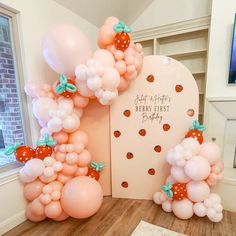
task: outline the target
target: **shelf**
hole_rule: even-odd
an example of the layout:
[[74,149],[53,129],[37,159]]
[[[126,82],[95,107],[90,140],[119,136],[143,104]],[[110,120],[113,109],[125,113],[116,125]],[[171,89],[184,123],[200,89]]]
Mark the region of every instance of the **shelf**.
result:
[[198,50],[186,52],[178,53],[166,55],[167,56],[175,59],[176,58],[180,59],[181,58],[191,57],[200,56],[205,56],[207,52],[207,49],[200,49],[202,50]]
[[200,72],[195,71],[197,72],[192,72],[193,77],[195,75],[196,76],[200,76],[205,75],[205,71],[198,71]]

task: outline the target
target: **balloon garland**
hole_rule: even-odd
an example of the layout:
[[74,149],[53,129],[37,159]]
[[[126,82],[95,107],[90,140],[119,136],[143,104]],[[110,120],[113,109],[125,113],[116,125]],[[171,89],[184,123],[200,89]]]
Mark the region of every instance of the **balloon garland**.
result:
[[130,35],[131,29],[114,17],[109,17],[99,31],[98,40],[100,48],[92,54],[89,43],[85,35],[77,28],[73,26],[62,24],[52,27],[44,37],[42,45],[43,56],[50,67],[60,74],[59,80],[52,85],[46,84],[39,85],[30,83],[25,86],[25,91],[32,100],[32,107],[33,113],[41,128],[40,135],[35,148],[17,144],[5,150],[5,154],[9,155],[15,153],[16,160],[26,165],[20,170],[19,178],[24,185],[24,194],[27,201],[26,216],[29,220],[37,222],[49,218],[59,222],[71,216],[79,219],[88,217],[96,213],[102,204],[103,192],[99,183],[100,173],[106,164],[92,162],[92,157],[87,149],[88,139],[87,134],[79,129],[80,123],[84,108],[88,105],[90,99],[97,99],[103,105],[108,105],[117,97],[119,92],[127,89],[131,81],[136,78],[142,67],[143,53],[141,45],[130,42]]
[[162,186],[161,192],[154,192],[153,199],[156,204],[161,205],[163,210],[167,212],[172,212],[181,219],[189,219],[195,214],[200,217],[207,216],[212,222],[220,222],[223,217],[221,200],[219,195],[215,193],[210,193],[210,187],[215,186],[223,178],[222,174],[223,170],[223,163],[220,157],[220,149],[214,142],[207,142],[203,143],[203,138],[202,133],[206,128],[197,121],[194,121],[193,126],[192,126],[182,142],[167,152],[166,161],[171,165],[170,175],[166,180],[166,184]]

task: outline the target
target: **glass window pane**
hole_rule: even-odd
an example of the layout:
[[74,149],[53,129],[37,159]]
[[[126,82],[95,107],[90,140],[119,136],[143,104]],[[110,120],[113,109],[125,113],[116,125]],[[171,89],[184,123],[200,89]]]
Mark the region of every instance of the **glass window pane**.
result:
[[10,18],[0,15],[0,167],[7,164],[11,163],[15,161],[14,155],[8,156],[4,156],[3,152],[6,147],[13,145],[18,142],[24,143],[24,135],[22,118],[21,114],[20,99],[20,92],[18,89],[16,78],[16,73],[14,64],[13,49],[10,26]]

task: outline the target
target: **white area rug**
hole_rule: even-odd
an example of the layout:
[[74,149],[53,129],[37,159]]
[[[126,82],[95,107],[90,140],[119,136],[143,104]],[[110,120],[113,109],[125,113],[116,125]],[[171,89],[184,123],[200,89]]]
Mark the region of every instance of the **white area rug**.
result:
[[186,236],[186,235],[176,232],[151,224],[144,221],[140,221],[140,222],[131,235],[132,236]]

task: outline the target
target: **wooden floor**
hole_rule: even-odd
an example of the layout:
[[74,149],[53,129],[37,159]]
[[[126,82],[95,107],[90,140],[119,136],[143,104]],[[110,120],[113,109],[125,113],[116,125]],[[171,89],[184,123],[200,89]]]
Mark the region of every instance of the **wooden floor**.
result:
[[82,236],[111,236],[123,236],[130,235],[141,220],[188,235],[205,236],[217,236],[221,235],[236,236],[236,213],[228,212],[224,211],[224,218],[222,222],[216,224],[211,222],[206,218],[199,218],[195,216],[186,221],[180,220],[174,217],[172,213],[165,213],[160,206],[155,205],[152,201],[142,200],[117,199],[109,197],[105,197],[102,207],[96,215],[88,219],[82,220],[78,220],[70,218],[63,222],[55,222],[51,220],[46,220],[39,223],[33,223],[29,221],[26,221],[5,234],[5,236],[15,236],[19,235],[24,236],[48,236],[46,235],[55,236],[53,235],[60,236],[60,235],[67,236],[77,235]]

